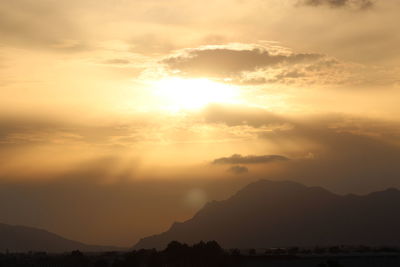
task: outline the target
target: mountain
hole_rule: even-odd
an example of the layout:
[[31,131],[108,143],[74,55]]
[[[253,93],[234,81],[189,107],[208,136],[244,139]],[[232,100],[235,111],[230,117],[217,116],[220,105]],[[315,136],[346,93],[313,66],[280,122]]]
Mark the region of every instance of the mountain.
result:
[[207,204],[191,219],[182,223],[174,223],[170,229],[163,233],[141,239],[134,247],[135,249],[144,248],[164,248],[171,239],[191,244],[203,240],[215,240],[222,246],[226,248],[260,248],[302,246],[361,245],[400,245],[400,192],[396,188],[361,196],[355,195],[337,195],[319,187],[308,187],[294,182],[261,180],[247,186],[225,201],[215,201]]
[[74,250],[89,251],[105,251],[118,250],[118,248],[112,247],[88,245],[79,242],[66,239],[60,236],[41,229],[22,226],[14,226],[0,223],[0,252],[8,251],[13,252],[41,251],[52,252],[65,252]]

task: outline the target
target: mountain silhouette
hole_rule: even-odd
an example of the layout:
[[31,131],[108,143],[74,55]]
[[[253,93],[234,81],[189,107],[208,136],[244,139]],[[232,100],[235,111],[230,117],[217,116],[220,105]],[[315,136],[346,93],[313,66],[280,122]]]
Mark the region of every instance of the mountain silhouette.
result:
[[0,223],[0,252],[8,251],[13,252],[41,251],[50,252],[65,252],[75,250],[95,252],[96,251],[104,251],[117,250],[120,248],[101,246],[89,245],[75,241],[69,240],[53,233],[40,229],[30,227],[9,225]]
[[215,240],[224,248],[259,248],[303,246],[360,245],[400,245],[400,192],[396,188],[361,196],[355,195],[337,195],[319,187],[308,187],[298,183],[286,181],[275,181],[261,180],[248,185],[227,200],[210,202],[203,207],[193,218],[181,223],[174,223],[169,230],[163,233],[141,239],[134,247],[135,249],[144,248],[155,248],[162,249],[172,240],[193,244],[202,240]]

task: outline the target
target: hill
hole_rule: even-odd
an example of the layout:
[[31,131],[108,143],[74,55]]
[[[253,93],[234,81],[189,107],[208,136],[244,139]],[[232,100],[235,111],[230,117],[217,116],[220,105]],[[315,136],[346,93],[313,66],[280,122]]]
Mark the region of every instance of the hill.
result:
[[400,192],[396,189],[391,189],[362,196],[354,195],[337,195],[319,187],[308,187],[294,182],[261,180],[247,186],[225,201],[215,201],[207,204],[191,219],[182,223],[174,223],[169,230],[163,233],[141,239],[134,247],[135,249],[144,248],[164,248],[172,240],[193,244],[202,240],[215,240],[222,246],[226,248],[258,248],[302,246],[359,245],[400,245],[400,233],[399,229],[400,221]]
[[74,250],[87,251],[107,251],[116,250],[119,248],[111,247],[90,245],[67,239],[53,233],[40,229],[30,227],[9,225],[0,223],[0,252],[8,251],[13,252],[41,251],[52,252],[65,252]]

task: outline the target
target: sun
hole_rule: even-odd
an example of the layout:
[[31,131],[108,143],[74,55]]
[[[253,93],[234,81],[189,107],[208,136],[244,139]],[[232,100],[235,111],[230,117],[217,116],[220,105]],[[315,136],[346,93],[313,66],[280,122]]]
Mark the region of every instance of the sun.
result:
[[204,78],[188,78],[171,77],[163,79],[154,82],[153,85],[155,95],[160,99],[163,106],[168,109],[174,111],[199,109],[211,103],[236,103],[239,95],[239,91],[237,87],[232,85],[217,82]]

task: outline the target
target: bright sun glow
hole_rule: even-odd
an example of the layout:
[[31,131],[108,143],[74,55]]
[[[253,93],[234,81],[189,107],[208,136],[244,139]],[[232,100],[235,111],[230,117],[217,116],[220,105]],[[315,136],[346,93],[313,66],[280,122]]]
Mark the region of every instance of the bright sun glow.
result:
[[174,111],[185,109],[196,109],[201,108],[210,103],[237,103],[239,91],[237,87],[231,85],[215,82],[204,78],[194,79],[175,78],[168,78],[157,81],[154,84],[154,91],[157,96],[161,98],[167,109]]

